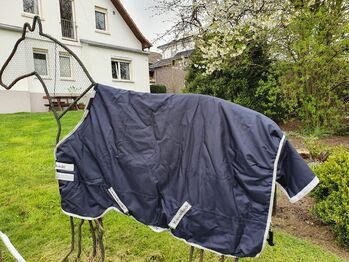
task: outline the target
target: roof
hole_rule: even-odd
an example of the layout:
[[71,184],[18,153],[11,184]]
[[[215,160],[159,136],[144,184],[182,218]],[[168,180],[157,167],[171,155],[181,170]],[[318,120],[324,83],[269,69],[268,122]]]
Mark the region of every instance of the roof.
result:
[[124,20],[136,37],[142,44],[142,49],[150,48],[152,45],[141,32],[129,14],[125,8],[120,1],[121,0],[111,0],[111,1]]
[[194,49],[189,49],[191,50],[187,50],[181,51],[177,53],[176,54],[174,57],[174,59],[182,58],[182,57],[186,58],[190,56],[194,51]]
[[183,51],[177,53],[174,57],[160,60],[156,62],[152,65],[151,64],[151,68],[157,68],[167,66],[172,64],[172,61],[190,57],[194,50],[192,48],[191,50],[187,50]]
[[174,60],[173,58],[169,58],[167,59],[163,59],[159,61],[158,61],[152,65],[151,64],[151,68],[157,68],[162,67],[167,65],[171,65],[173,60]]
[[179,39],[172,40],[171,42],[161,45],[156,48],[161,49],[163,49],[169,47],[167,46],[171,46],[180,42],[188,42],[192,41],[193,37],[194,36],[186,36],[188,37],[184,37]]
[[157,62],[162,59],[162,55],[160,53],[154,52],[150,52],[149,55],[149,63],[152,64],[156,63]]

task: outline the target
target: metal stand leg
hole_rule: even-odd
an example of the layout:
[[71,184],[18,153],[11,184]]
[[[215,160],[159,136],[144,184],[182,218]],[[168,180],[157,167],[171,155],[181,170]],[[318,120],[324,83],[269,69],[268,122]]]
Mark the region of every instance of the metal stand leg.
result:
[[77,258],[76,260],[78,261],[81,255],[82,247],[82,226],[85,220],[82,219],[79,225],[78,230],[78,251]]
[[204,251],[202,248],[200,251],[200,257],[199,261],[202,262],[203,262],[204,255]]
[[93,257],[96,257],[97,252],[96,247],[97,249],[97,243],[95,231],[96,230],[93,225],[92,221],[89,221],[91,236],[92,234],[93,248]]
[[71,249],[67,255],[62,259],[62,262],[63,262],[67,261],[68,257],[73,253],[74,249],[75,237],[74,222],[74,218],[72,217],[70,217],[71,233]]
[[224,262],[225,258],[224,254],[223,256],[222,254],[220,261],[220,262]]
[[190,246],[189,261],[190,262],[192,262],[193,258],[194,251],[194,247],[192,246]]
[[98,243],[100,248],[101,256],[101,261],[103,262],[105,258],[105,251],[103,241],[103,236],[104,232],[102,218],[99,218],[96,222],[98,229]]
[[240,258],[235,258],[234,261],[237,262],[239,259]]

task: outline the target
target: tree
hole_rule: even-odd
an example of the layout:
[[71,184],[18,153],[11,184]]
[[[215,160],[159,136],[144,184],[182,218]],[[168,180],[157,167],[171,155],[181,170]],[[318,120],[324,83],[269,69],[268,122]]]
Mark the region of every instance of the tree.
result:
[[[337,128],[343,115],[348,112],[348,105],[343,98],[348,92],[349,71],[348,65],[349,5],[347,0],[242,0],[198,0],[194,1],[184,0],[159,0],[160,6],[169,10],[175,10],[180,14],[180,18],[171,30],[175,32],[194,32],[197,36],[196,44],[201,53],[200,68],[207,75],[215,76],[219,71],[223,72],[230,62],[238,60],[248,52],[250,43],[255,42],[263,42],[268,48],[266,55],[274,62],[273,69],[272,85],[280,90],[275,90],[278,95],[287,100],[288,108],[310,128]],[[263,89],[269,85],[263,82]],[[265,90],[256,95],[262,95]]]
[[197,93],[211,95],[228,100],[232,101],[256,110],[261,110],[260,103],[255,94],[262,79],[266,80],[266,76],[270,66],[271,62],[265,55],[265,45],[255,43],[250,45],[241,56],[233,58],[228,61],[225,61],[225,65],[220,70],[216,70],[209,74],[206,73],[202,61],[203,53],[197,48],[191,57],[191,65],[188,72],[187,79],[187,84],[184,92]]

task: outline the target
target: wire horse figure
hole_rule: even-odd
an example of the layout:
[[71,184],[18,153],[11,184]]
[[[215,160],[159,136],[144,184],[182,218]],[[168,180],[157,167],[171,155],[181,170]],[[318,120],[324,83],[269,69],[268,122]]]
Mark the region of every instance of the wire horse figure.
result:
[[[25,23],[23,27],[21,38],[16,42],[10,55],[0,70],[0,85],[8,90],[14,87],[20,80],[34,76],[39,82],[44,90],[58,127],[56,138],[56,145],[60,140],[62,128],[61,121],[68,111],[75,107],[79,101],[85,97],[91,89],[95,87],[96,83],[93,79],[84,65],[77,55],[69,48],[64,44],[53,37],[43,32],[42,24],[39,17],[35,15],[32,25]],[[53,101],[53,97],[56,93],[59,87],[56,79],[56,75],[58,66],[57,61],[57,53],[63,51],[72,57],[78,69],[75,76],[80,78],[84,89],[70,105],[63,111],[59,113]],[[54,80],[48,80],[36,71],[32,56],[26,59],[25,56],[32,55],[34,47],[39,43],[45,43],[46,48],[48,44],[54,44],[54,57],[55,63],[52,71],[55,73]],[[88,221],[92,237],[93,249],[92,253],[95,258],[97,255],[97,247],[98,245],[101,259],[104,262],[105,252],[103,241],[103,237],[104,231],[102,217],[93,221]],[[66,261],[75,249],[75,227],[74,218],[70,215],[71,241],[70,250],[61,261]],[[82,248],[82,227],[85,221],[82,218],[78,225],[77,240],[77,259],[81,258]],[[13,65],[13,61],[15,61],[15,69],[28,71],[16,72],[21,76],[12,77],[10,72],[14,69]],[[191,245],[189,253],[189,262],[193,262],[194,252],[194,247]],[[269,232],[268,244],[273,245],[273,234]],[[201,249],[199,255],[199,261],[202,262],[204,257],[204,250]],[[275,214],[276,198],[275,192],[274,199],[273,215]],[[223,262],[225,258],[222,254],[220,261]],[[26,65],[28,59],[31,63]],[[0,252],[0,262],[1,262],[1,250]],[[19,56],[20,50],[23,53]],[[16,61],[17,55],[19,60]],[[234,261],[238,261],[237,257]],[[28,70],[28,68],[33,70]]]
[[[0,85],[6,89],[9,90],[15,86],[20,80],[33,76],[37,78],[43,88],[58,127],[56,138],[56,145],[60,140],[60,138],[62,129],[61,120],[66,114],[70,110],[76,106],[76,105],[96,84],[84,65],[77,55],[68,47],[53,37],[43,32],[41,20],[38,16],[34,16],[32,25],[25,23],[23,27],[21,38],[16,42],[10,55],[0,70]],[[59,113],[54,104],[52,97],[56,94],[57,86],[56,78],[48,84],[40,74],[33,67],[31,71],[22,73],[21,75],[11,79],[11,71],[22,70],[30,68],[25,62],[17,60],[18,63],[14,63],[17,68],[13,68],[13,62],[20,51],[25,51],[19,59],[23,60],[28,53],[32,54],[33,50],[27,50],[24,48],[28,47],[28,42],[34,42],[38,43],[38,41],[45,41],[45,45],[54,43],[55,55],[55,59],[57,56],[57,51],[62,50],[70,55],[74,60],[84,77],[87,84],[86,88],[83,91],[63,112]],[[93,221],[89,221],[90,231],[92,235],[93,245],[93,256],[97,256],[97,246],[99,244],[102,261],[104,260],[103,232],[104,234],[102,218]],[[71,247],[69,253],[64,257],[62,261],[66,261],[73,252],[75,248],[75,229],[74,218],[70,216],[71,236]],[[81,220],[78,226],[78,245],[77,258],[81,257],[81,230],[84,220]],[[53,70],[56,76],[57,65],[56,60]],[[98,231],[98,236],[96,236],[96,231]],[[29,43],[29,47],[33,43]]]

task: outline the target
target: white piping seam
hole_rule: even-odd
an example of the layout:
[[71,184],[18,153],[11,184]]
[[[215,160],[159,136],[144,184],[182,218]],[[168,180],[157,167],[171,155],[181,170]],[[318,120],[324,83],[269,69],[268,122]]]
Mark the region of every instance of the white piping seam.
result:
[[10,240],[5,234],[0,231],[0,237],[7,248],[14,258],[17,259],[18,262],[26,262],[25,260],[19,253],[13,245]]
[[[184,242],[189,245],[194,247],[208,251],[221,256],[223,255],[227,257],[238,258],[238,257],[228,254],[223,254],[213,250],[209,249],[197,244],[189,242],[186,240],[178,237],[173,234],[170,229],[166,228],[157,227],[151,226],[144,224],[131,215],[126,216],[129,217],[133,218],[136,222],[146,226],[148,227],[152,230],[157,233],[160,233],[166,231],[170,233],[173,237]],[[120,214],[127,215],[123,213],[118,209],[114,207],[108,207],[102,214],[98,216],[93,218],[91,217],[86,217],[67,212],[65,210],[61,209],[63,213],[69,216],[74,217],[79,219],[90,220],[95,220],[101,218],[111,210],[113,210]]]
[[277,183],[279,187],[284,193],[287,196],[290,203],[294,203],[298,201],[304,197],[309,193],[317,186],[320,181],[316,175],[303,189],[294,196],[292,197],[290,197],[286,190],[278,183]]
[[268,235],[271,222],[273,205],[274,201],[274,197],[276,180],[277,172],[278,168],[278,164],[279,160],[285,140],[285,136],[284,134],[282,138],[280,141],[278,149],[274,162],[273,172],[272,185],[270,199],[269,209],[268,213],[268,217],[265,231],[263,240],[263,244],[261,250],[255,257],[259,257],[266,245]]
[[111,186],[108,190],[110,194],[111,194],[115,201],[123,211],[124,213],[128,214],[129,212],[128,208],[125,205],[120,199],[112,187]]
[[95,95],[96,90],[93,90],[91,94],[91,97],[88,103],[86,107],[83,115],[79,122],[70,133],[65,136],[56,146],[54,149],[54,152],[55,160],[57,160],[56,151],[57,153],[57,148],[66,140],[72,135],[75,133],[75,132],[80,126],[84,121],[88,115],[89,111],[90,110],[86,108],[90,105],[91,101],[91,98],[93,98]]

